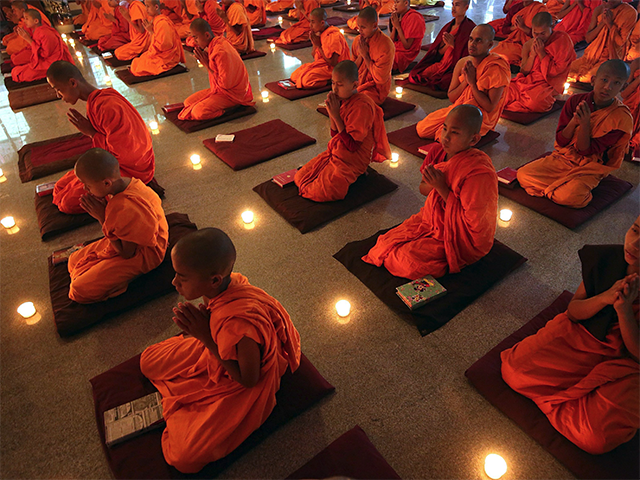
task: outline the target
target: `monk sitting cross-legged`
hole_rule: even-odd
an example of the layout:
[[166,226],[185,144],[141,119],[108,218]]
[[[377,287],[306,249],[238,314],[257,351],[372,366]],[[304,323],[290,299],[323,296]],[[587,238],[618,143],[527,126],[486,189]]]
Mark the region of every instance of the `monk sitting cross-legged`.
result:
[[105,13],[104,15],[112,24],[110,35],[107,35],[100,38],[98,42],[98,50],[103,51],[114,50],[119,47],[125,45],[131,41],[129,32],[130,28],[130,24],[129,23],[122,14],[119,5],[119,0],[109,0],[109,5],[113,10],[113,14]]
[[[12,20],[16,25],[13,32],[5,35],[2,39],[2,43],[6,48],[6,53],[11,56],[13,65],[24,64],[28,62],[31,54],[31,48],[24,38],[17,33],[17,29],[21,28],[31,34],[32,32],[28,30],[25,24],[24,13],[28,10],[37,10],[41,15],[43,25],[51,26],[49,19],[38,9],[24,1],[13,1],[11,4],[11,14]],[[25,58],[22,62],[16,63],[16,54],[20,54],[19,58]]]
[[147,19],[147,10],[145,5],[142,1],[136,0],[131,0],[127,7],[118,7],[121,14],[129,24],[129,30],[130,42],[117,48],[114,53],[116,58],[123,61],[130,60],[140,55],[148,49],[151,42],[151,35],[144,26],[144,23]]
[[300,196],[318,202],[326,202],[344,199],[351,185],[364,173],[371,162],[381,162],[389,158],[391,154],[384,125],[382,109],[375,104],[368,95],[357,92],[358,80],[358,70],[354,62],[347,60],[337,64],[332,73],[332,92],[327,95],[326,106],[331,124],[331,139],[326,150],[299,169],[295,176],[295,182],[299,189]]
[[633,130],[629,146],[629,150],[633,158],[640,158],[640,57],[631,63],[630,70],[629,82],[626,88],[621,92],[621,96],[624,102],[629,108],[632,114],[633,120]]
[[[70,63],[61,61],[53,63],[47,72],[48,82],[60,97],[67,103],[75,105],[79,99],[87,102],[87,118],[74,109],[70,109],[68,115],[70,122],[82,133],[92,138],[94,147],[105,149],[115,156],[119,163],[122,176],[136,178],[147,184],[153,179],[155,168],[155,159],[150,135],[146,125],[139,113],[125,98],[112,88],[98,89],[86,81],[78,69]],[[69,214],[84,213],[80,200],[84,192],[82,183],[71,170],[56,182],[53,194],[53,202],[61,212]]]
[[314,61],[301,66],[292,73],[291,78],[298,88],[314,88],[326,85],[331,79],[332,70],[339,62],[350,59],[349,47],[344,37],[336,27],[327,25],[326,21],[327,17],[326,11],[321,8],[315,8],[310,15],[310,32],[309,37],[312,41]]
[[503,12],[506,16],[503,18],[493,20],[486,23],[493,27],[496,33],[496,36],[500,38],[506,38],[511,34],[515,15],[524,7],[522,0],[506,0],[503,6]]
[[295,0],[278,0],[271,2],[267,2],[266,9],[269,12],[281,12],[285,10],[293,8]]
[[446,117],[451,109],[458,105],[468,104],[477,106],[482,112],[482,118],[483,122],[480,135],[484,136],[495,128],[505,104],[507,90],[510,80],[510,72],[508,63],[500,56],[489,52],[493,44],[494,32],[492,27],[483,23],[475,27],[472,31],[468,41],[469,56],[459,60],[455,67],[452,80],[448,92],[448,96],[453,105],[433,112],[417,124],[417,132],[420,137],[438,141]]
[[203,298],[204,304],[179,303],[174,312],[173,320],[183,333],[147,348],[141,355],[140,370],[160,392],[166,426],[162,435],[162,450],[167,463],[184,473],[196,473],[209,463],[227,456],[265,422],[276,405],[276,394],[280,388],[281,377],[288,371],[295,372],[299,366],[301,357],[300,336],[284,307],[275,299],[259,288],[251,285],[246,277],[233,271],[236,255],[235,247],[229,237],[219,229],[205,228],[181,238],[170,253],[176,274],[172,284],[187,301]]
[[[183,20],[183,24],[177,27],[180,38],[186,38],[186,45],[193,48],[197,45],[191,33],[190,26],[193,20],[200,18],[204,19],[209,25],[213,34],[216,36],[223,36],[227,26],[225,24],[218,14],[218,4],[216,0],[189,0],[195,2],[194,4],[198,14],[197,16],[192,16],[192,18],[188,20]],[[185,15],[189,12],[185,9]]]
[[626,55],[624,60],[628,62],[632,62],[632,61],[640,58],[640,4],[639,2],[636,8],[639,14],[636,22],[629,37],[629,43]]
[[265,0],[245,0],[245,10],[246,8],[248,18],[252,27],[265,27],[267,18]]
[[254,45],[254,41],[249,20],[245,8],[242,3],[237,2],[234,0],[222,0],[223,9],[218,9],[217,12],[218,15],[226,25],[226,37],[230,44],[241,54],[251,53],[255,50]]
[[104,13],[111,14],[112,10],[108,3],[108,0],[92,0],[87,20],[82,27],[82,31],[85,35],[85,38],[91,40],[98,40],[103,37],[111,34],[111,22],[105,15]]
[[585,36],[589,27],[594,9],[602,3],[602,0],[567,0],[562,9],[557,15],[560,21],[555,28],[556,31],[564,31],[572,38],[574,45],[585,40]]
[[[383,0],[360,0],[359,5],[360,11],[367,7],[373,8],[378,14],[378,15],[387,14],[387,15],[393,12],[394,4],[394,0],[386,0],[383,4]],[[353,30],[358,30],[357,16],[353,16],[347,20],[347,26]]]
[[591,192],[603,178],[620,167],[628,146],[633,126],[633,118],[628,108],[617,97],[629,77],[629,68],[622,60],[609,60],[601,65],[592,81],[594,89],[591,93],[572,95],[563,108],[556,132],[555,150],[552,154],[522,166],[518,171],[518,181],[529,195],[546,197],[559,204],[574,208],[582,208],[589,204],[592,198]]
[[490,157],[480,150],[471,148],[481,139],[482,113],[476,106],[460,105],[450,111],[446,117],[440,143],[431,144],[421,170],[420,192],[427,197],[422,210],[378,238],[376,245],[363,257],[362,261],[378,266],[384,266],[392,275],[413,280],[429,275],[440,277],[448,273],[459,273],[464,267],[474,263],[487,254],[493,246],[496,221],[498,194],[497,176]]
[[390,36],[394,43],[395,49],[395,56],[393,65],[393,69],[403,73],[412,61],[419,55],[422,42],[426,29],[425,21],[423,16],[415,10],[410,8],[409,0],[395,0],[395,11],[391,16],[389,24],[390,30]]
[[299,13],[300,18],[298,22],[284,30],[276,41],[275,44],[292,44],[305,41],[309,38],[309,34],[311,30],[310,23],[310,15],[313,10],[320,7],[318,0],[295,0],[295,6]]
[[532,38],[531,27],[531,23],[534,16],[538,13],[546,10],[542,3],[531,0],[523,0],[524,7],[515,15],[511,32],[507,38],[499,43],[492,51],[492,53],[501,55],[508,60],[510,64],[520,65],[523,44]]

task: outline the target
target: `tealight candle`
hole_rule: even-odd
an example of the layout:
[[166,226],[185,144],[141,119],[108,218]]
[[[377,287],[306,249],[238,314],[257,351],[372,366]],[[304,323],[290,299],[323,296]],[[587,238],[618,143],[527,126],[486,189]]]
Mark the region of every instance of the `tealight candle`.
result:
[[279,16],[278,18],[278,22],[281,23],[283,22],[283,17]]
[[253,223],[254,219],[254,215],[252,211],[248,210],[241,213],[241,215],[242,220],[245,224],[249,224]]
[[76,44],[75,43],[74,39],[70,39],[69,42],[69,43],[72,47]]
[[77,51],[76,54],[77,57],[80,58],[82,57],[82,53],[81,51]]
[[66,40],[67,38],[66,34],[62,34],[61,36],[63,40]]
[[9,230],[15,227],[16,225],[14,218],[15,217],[9,216],[5,217],[0,220],[0,224],[8,230]]
[[275,51],[276,47],[276,44],[275,43],[271,43],[270,46],[270,48],[272,52]]
[[157,130],[158,128],[158,123],[155,121],[151,121],[149,124],[150,129],[153,130]]
[[344,29],[340,28],[342,29],[339,30],[342,35],[346,34],[345,33]]
[[393,163],[397,163],[399,160],[399,154],[395,152],[392,153],[391,162]]
[[267,92],[266,90],[261,92],[262,98],[267,98],[269,95],[268,90]]
[[396,90],[396,94],[402,94],[403,92],[403,87],[399,86],[397,88],[396,86],[395,92]]
[[190,160],[193,165],[199,165],[201,161],[200,156],[197,154],[193,154],[192,156],[191,154]]
[[341,300],[337,302],[335,306],[337,313],[340,317],[347,317],[350,313],[351,304],[346,300]]
[[351,4],[351,0],[347,0],[347,5],[350,6]]
[[33,303],[34,302],[25,302],[18,307],[17,311],[23,318],[27,319],[34,316],[36,313],[36,309]]
[[199,68],[203,68],[203,64],[198,60],[196,59]]
[[511,220],[513,213],[511,210],[507,209],[504,209],[500,210],[499,215],[500,220],[505,221],[503,222],[508,222]]
[[4,174],[1,168],[0,169],[0,177],[3,177],[4,175]]
[[485,460],[485,472],[490,479],[496,480],[503,476],[507,471],[507,466],[506,462],[500,455],[496,454],[488,454]]

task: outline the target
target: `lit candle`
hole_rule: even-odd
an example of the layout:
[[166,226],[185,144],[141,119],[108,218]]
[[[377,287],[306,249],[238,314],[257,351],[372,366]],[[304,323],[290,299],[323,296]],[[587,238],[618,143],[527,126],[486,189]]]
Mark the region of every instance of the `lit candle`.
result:
[[82,57],[82,53],[81,51],[77,51],[76,54],[77,57],[80,58]]
[[342,29],[339,30],[342,35],[346,34],[345,33],[344,29],[340,28]]
[[347,317],[350,313],[351,304],[346,300],[340,300],[335,305],[337,313],[340,317]]
[[507,209],[504,209],[500,210],[499,215],[500,220],[505,221],[503,222],[508,222],[511,220],[513,213],[511,210]]
[[242,212],[241,216],[242,220],[245,224],[249,224],[253,223],[254,219],[254,215],[252,211],[248,210],[243,212]]
[[0,222],[4,228],[5,227],[8,231],[9,230],[16,226],[15,222],[14,217],[10,216],[6,216],[8,217],[3,218]]
[[347,0],[347,5],[350,6],[351,4],[351,0]]
[[283,22],[283,17],[279,16],[278,18],[278,22],[281,23]]
[[569,87],[570,89],[570,84],[568,83],[564,83],[564,90],[563,94],[567,94],[568,92]]
[[18,307],[17,311],[23,318],[27,319],[34,316],[36,313],[36,309],[33,303],[31,302],[25,302]]
[[69,42],[69,43],[72,47],[76,44],[75,43],[74,39],[70,39]]
[[192,156],[191,154],[190,160],[193,165],[199,165],[201,161],[200,156],[197,154],[193,154]]
[[393,163],[397,163],[399,160],[399,154],[395,152],[392,153],[391,162]]
[[272,52],[275,51],[276,47],[276,44],[272,42],[270,45],[270,48]]
[[488,454],[485,460],[485,473],[492,479],[496,480],[503,476],[507,471],[507,466],[506,462],[500,455],[494,454]]
[[63,40],[66,41],[67,39],[67,38],[66,34],[63,34],[61,35]]
[[263,103],[268,103],[269,101],[269,95],[268,91],[265,90],[261,92],[262,99]]
[[396,86],[395,92],[396,90],[396,94],[402,94],[403,92],[403,87],[399,86],[397,88]]
[[0,177],[3,177],[4,175],[4,174],[1,168],[0,169]]
[[158,128],[158,123],[155,121],[151,121],[149,124],[150,129],[153,130],[157,130]]

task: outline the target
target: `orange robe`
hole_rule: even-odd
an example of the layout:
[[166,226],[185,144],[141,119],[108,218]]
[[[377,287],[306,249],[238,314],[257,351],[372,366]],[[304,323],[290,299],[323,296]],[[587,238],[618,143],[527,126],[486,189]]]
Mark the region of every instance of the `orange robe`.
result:
[[543,0],[544,5],[546,9],[552,16],[557,21],[557,15],[562,9],[564,5],[564,0]]
[[234,450],[268,418],[276,404],[276,393],[280,387],[280,380],[287,370],[294,372],[300,364],[300,337],[287,312],[279,302],[262,290],[251,285],[245,277],[237,273],[232,273],[229,288],[209,301],[207,308],[210,314],[211,335],[223,360],[237,360],[237,345],[245,336],[260,345],[261,358],[260,375],[257,384],[251,388],[244,387],[231,378],[223,366],[201,342],[192,337],[176,336],[147,348],[142,354],[140,362],[141,371],[158,389],[162,396],[163,414],[167,424],[162,436],[162,449],[166,462],[184,473],[196,473],[209,463],[224,457]]
[[121,46],[125,45],[131,41],[129,30],[130,30],[130,25],[126,19],[122,15],[120,8],[115,8],[113,14],[117,21],[112,22],[112,27],[111,34],[100,38],[98,42],[98,48],[102,51],[114,50]]
[[[310,63],[303,64],[291,74],[291,79],[299,89],[320,87],[331,81],[333,67],[324,60],[318,48],[314,47],[313,51],[314,61]],[[327,58],[331,58],[334,54],[338,54],[338,62],[349,60],[350,56],[349,46],[337,27],[329,26],[320,34],[320,39],[322,51]]]
[[[507,38],[499,43],[496,47],[492,49],[492,53],[501,55],[512,64],[519,65],[521,61],[522,48],[525,42],[533,38],[517,27],[516,29],[511,32]],[[533,17],[538,13],[546,10],[543,4],[539,2],[534,2],[529,5],[524,7],[515,15],[513,24],[515,25],[515,18],[520,17],[524,20],[525,25],[531,29]]]
[[[359,5],[360,10],[361,10],[369,6],[373,7],[380,15],[381,4],[381,0],[360,0]],[[358,16],[356,15],[347,20],[347,26],[353,30],[357,30],[357,20]],[[392,4],[393,6],[393,1]]]
[[[616,98],[609,107],[593,111],[593,92],[585,94],[573,95],[564,106],[556,133],[555,151],[547,156],[529,163],[519,168],[517,177],[520,184],[530,196],[544,196],[559,204],[574,208],[582,208],[588,205],[592,198],[591,192],[603,178],[620,167],[627,149],[633,126],[633,119],[628,107]],[[592,110],[590,120],[591,142],[588,151],[580,151],[576,144],[580,127],[576,128],[573,138],[569,140],[565,139],[561,132],[572,117],[579,102],[585,100]],[[608,163],[603,163],[605,156]]]
[[33,41],[30,45],[30,55],[29,62],[25,64],[16,66],[11,71],[12,79],[17,82],[29,82],[45,78],[47,70],[52,63],[56,61],[63,60],[73,64],[74,62],[68,47],[59,34],[54,28],[46,25],[42,25],[35,28],[32,34]]
[[[11,56],[12,56],[26,49],[29,50],[29,43],[16,33],[13,32],[6,35],[2,38],[2,43],[6,48],[6,53]],[[47,16],[40,10],[32,6],[27,3],[27,9],[32,9],[40,12],[43,25],[52,26]],[[31,30],[26,27],[22,17],[19,21],[17,26],[21,27],[31,34],[32,34]]]
[[183,11],[182,4],[179,0],[163,0],[162,2],[163,6],[162,13],[168,17],[177,26],[182,24],[184,20],[182,16]]
[[369,48],[369,55],[371,59],[371,68],[368,68],[363,60],[359,67],[359,81],[358,92],[363,93],[371,97],[377,105],[382,104],[387,97],[391,88],[391,84],[392,78],[391,74],[395,55],[395,48],[391,39],[378,29],[370,38],[364,39],[361,34],[353,40],[352,47],[352,58],[355,62],[360,53],[361,43],[367,41]]
[[[310,29],[309,19],[303,18],[293,25],[283,31],[280,36],[276,41],[277,44],[289,44],[296,43],[308,40]],[[303,5],[307,16],[309,16],[312,10],[320,7],[318,0],[303,0]]]
[[[477,83],[478,89],[485,93],[494,88],[506,87],[495,110],[487,112],[480,106],[473,95],[471,88],[467,86],[455,103],[448,107],[432,112],[417,124],[417,132],[420,137],[435,140],[440,138],[442,127],[447,115],[455,106],[465,104],[477,106],[483,112],[483,121],[480,133],[483,136],[494,129],[504,108],[511,76],[509,66],[506,60],[497,54],[489,53],[487,57],[481,61],[477,67]],[[465,57],[459,61],[465,62],[472,57]],[[458,80],[464,81],[463,73]]]
[[498,185],[497,176],[490,157],[482,151],[471,148],[457,154],[446,160],[446,155],[439,142],[428,146],[429,150],[421,171],[428,163],[444,173],[450,191],[446,203],[435,189],[431,190],[420,212],[410,217],[401,224],[379,237],[375,245],[361,260],[380,267],[384,266],[392,275],[413,280],[429,275],[439,278],[448,273],[456,273],[486,255],[493,247],[498,201]]
[[602,3],[602,0],[583,0],[584,9],[582,11],[577,4],[569,13],[568,12],[554,28],[557,31],[563,31],[569,34],[574,44],[585,41],[585,36],[589,27],[594,9]]
[[415,10],[410,8],[402,17],[400,21],[402,30],[406,39],[414,39],[412,44],[407,50],[398,38],[394,41],[395,51],[395,56],[393,65],[393,69],[402,72],[407,69],[410,63],[417,57],[420,52],[423,38],[426,30],[426,24],[422,15]]
[[107,0],[99,0],[100,6],[97,6],[92,2],[91,8],[87,20],[83,26],[82,31],[87,39],[96,40],[111,33],[111,22],[104,17],[104,13],[113,13],[111,7],[109,7]]
[[562,93],[571,63],[575,60],[576,54],[571,40],[568,34],[564,32],[554,31],[545,44],[546,56],[542,61],[533,51],[529,54],[535,56],[532,70],[526,75],[519,73],[509,84],[506,103],[508,111],[521,112],[546,112],[551,109],[555,101],[555,96]]
[[[168,243],[168,224],[158,195],[138,179],[133,178],[125,190],[107,199],[104,222],[102,226],[104,238],[88,245],[70,255],[68,267],[71,278],[69,298],[78,303],[95,303],[120,295],[126,291],[129,283],[135,278],[158,267],[164,258]],[[128,259],[121,257],[111,244],[111,240],[120,240],[137,244],[134,256]]]
[[299,189],[300,196],[318,202],[326,202],[344,199],[351,185],[364,173],[371,162],[381,162],[389,158],[391,154],[384,125],[383,112],[367,95],[357,93],[341,102],[340,115],[345,125],[345,129],[342,133],[332,132],[332,138],[329,142],[327,150],[314,158],[298,170],[295,176],[295,182]]
[[[630,140],[629,149],[634,157],[640,157],[640,89],[636,89],[631,95],[624,99],[624,103],[628,106],[632,114],[633,120],[633,126],[632,135]],[[629,84],[640,76],[640,68],[634,72],[633,78],[628,79]]]
[[[118,60],[130,60],[137,57],[148,49],[151,43],[151,36],[147,30],[143,28],[143,32],[139,32],[133,25],[130,25],[129,33],[131,41],[115,50],[114,54]],[[144,4],[138,0],[134,0],[129,3],[128,12],[132,22],[148,19],[146,8]]]
[[[97,132],[93,137],[93,147],[105,149],[116,157],[120,165],[121,176],[139,178],[144,184],[148,183],[153,179],[155,168],[155,159],[151,137],[144,121],[136,109],[120,94],[112,88],[108,88],[101,90],[95,90],[89,96],[87,102],[87,117]],[[83,185],[72,170],[66,174],[56,183],[53,194],[53,202],[62,213],[72,214],[85,213],[80,204],[80,198],[85,192]]]
[[184,51],[180,38],[174,25],[165,15],[159,15],[154,18],[153,25],[154,32],[152,36],[151,43],[148,50],[139,57],[133,59],[130,68],[131,73],[136,76],[157,75],[170,70],[180,63],[185,63],[185,58]]
[[630,62],[636,59],[640,58],[640,19],[639,17],[629,37],[628,49],[625,57],[625,61]]
[[270,12],[280,12],[286,9],[290,9],[294,7],[295,0],[277,0],[266,5],[266,10]]
[[267,21],[265,0],[245,0],[245,6],[247,13],[248,18],[252,27],[260,27],[265,25]]
[[[230,44],[241,54],[249,53],[255,51],[254,45],[254,41],[249,20],[245,8],[241,3],[236,1],[227,7],[226,12],[229,23],[226,28],[226,37]],[[237,34],[232,27],[241,27],[241,33]]]
[[81,1],[83,2],[76,1],[75,3],[80,5],[82,13],[74,17],[73,16],[73,21],[74,25],[83,25],[87,21],[89,13],[90,7],[88,0]]

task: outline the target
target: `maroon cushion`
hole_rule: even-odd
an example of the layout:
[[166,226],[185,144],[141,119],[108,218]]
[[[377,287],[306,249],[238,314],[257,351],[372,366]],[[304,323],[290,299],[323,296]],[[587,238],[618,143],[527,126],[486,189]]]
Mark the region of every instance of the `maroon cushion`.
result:
[[64,337],[75,333],[106,318],[143,304],[156,298],[175,291],[172,282],[175,275],[170,257],[171,250],[178,240],[188,234],[197,230],[196,224],[191,223],[187,215],[178,213],[167,214],[167,221],[169,225],[169,243],[164,260],[157,268],[137,278],[130,283],[125,293],[102,302],[90,304],[78,304],[68,298],[70,279],[67,262],[53,266],[49,257],[49,267],[50,293],[54,320],[59,335]]
[[361,259],[376,243],[379,236],[390,229],[385,229],[366,239],[349,243],[333,256],[339,261],[381,300],[403,319],[415,324],[423,336],[440,328],[515,269],[528,260],[497,240],[488,254],[475,263],[464,268],[458,273],[445,275],[437,280],[448,290],[446,295],[433,301],[422,307],[411,311],[396,294],[396,287],[407,283],[411,280],[393,276],[385,267],[379,267],[366,263]]
[[257,193],[278,213],[289,223],[304,234],[358,207],[398,189],[397,185],[373,169],[369,167],[366,173],[361,176],[350,186],[347,196],[343,200],[319,203],[304,198],[299,195],[298,187],[294,184],[282,188],[270,180],[257,186],[253,190]]
[[265,84],[265,88],[280,96],[290,100],[295,100],[319,94],[325,92],[331,91],[331,87],[330,83],[325,86],[315,88],[305,89],[286,89],[278,85],[279,82],[269,82]]
[[[47,83],[25,82],[26,83],[35,83],[35,84],[26,88],[19,88],[9,91],[8,99],[10,107],[14,112],[22,108],[58,100],[59,99],[54,89],[50,87]],[[5,87],[6,85],[6,79],[5,80]]]
[[[424,157],[424,155],[419,152],[419,148],[434,142],[432,140],[424,139],[419,137],[416,130],[416,124],[388,133],[388,142],[418,157]],[[484,135],[474,147],[475,148],[481,148],[489,144],[498,138],[501,135],[495,131],[490,131]]]
[[415,91],[426,94],[435,98],[442,99],[448,98],[448,91],[437,90],[426,85],[413,84],[409,82],[408,78],[401,80],[396,80],[395,84],[407,89]]
[[163,113],[165,118],[182,130],[187,133],[190,133],[201,130],[252,114],[257,113],[257,110],[252,106],[238,106],[227,109],[223,115],[209,120],[180,120],[178,117],[180,111],[175,111],[167,113]]
[[501,118],[524,125],[528,125],[562,109],[566,101],[556,100],[549,111],[540,113],[530,112],[514,112],[504,109],[501,115]]
[[332,16],[327,18],[326,23],[331,26],[339,26],[344,25],[347,23],[347,19],[339,16]]
[[149,81],[162,78],[173,75],[188,72],[188,69],[183,65],[179,64],[171,69],[158,75],[140,76],[136,76],[131,73],[130,69],[125,69],[119,70],[115,72],[118,77],[126,84],[129,86],[135,84]]
[[485,398],[517,424],[520,428],[568,468],[577,478],[590,479],[639,479],[639,454],[640,448],[638,434],[630,441],[603,455],[591,455],[580,449],[554,429],[546,417],[538,408],[534,402],[511,389],[502,379],[500,353],[527,337],[534,334],[555,316],[565,311],[572,297],[572,292],[564,291],[553,303],[521,328],[509,336],[469,368],[465,373],[470,382]]
[[[422,15],[426,23],[431,22],[438,21],[440,17],[436,15],[431,15],[426,14]],[[419,6],[422,7],[426,8],[430,8],[432,7],[426,6]],[[418,9],[422,9],[420,8],[415,8]],[[414,7],[413,5],[412,8]]]
[[249,59],[262,57],[267,55],[267,53],[262,51],[259,51],[255,50],[255,51],[248,53],[242,54],[240,55],[242,60],[247,60]]
[[417,61],[413,61],[406,67],[404,71],[392,70],[392,75],[396,75],[405,73],[409,73],[417,64],[418,63]]
[[79,42],[85,46],[90,47],[94,45],[97,45],[98,41],[98,40],[89,39],[85,36],[86,37],[79,38]]
[[77,133],[48,140],[24,145],[18,152],[18,165],[20,178],[23,183],[55,173],[73,168],[80,155],[88,150],[92,147],[92,141],[91,137],[86,136],[81,133]]
[[329,4],[324,4],[320,6],[323,8],[328,8],[341,6],[345,4],[345,2],[341,0],[338,0],[334,2]]
[[[359,35],[359,31],[355,29],[351,29],[350,27],[344,27],[343,29],[346,34]],[[378,28],[382,31],[386,30],[388,27],[385,25],[379,25]]]
[[307,48],[312,46],[312,44],[310,40],[306,40],[304,41],[288,44],[277,44],[278,47],[285,50],[292,51],[300,49]]
[[[391,97],[387,97],[380,106],[383,111],[385,121],[398,116],[405,113],[412,111],[416,108],[416,105],[398,100]],[[316,110],[320,113],[328,117],[328,113],[326,107],[318,107]]]
[[[115,478],[157,479],[180,478],[187,477],[165,462],[161,447],[162,430],[151,431],[110,448],[104,444],[104,412],[119,405],[156,391],[155,387],[140,372],[140,354],[131,359],[91,379],[98,431],[108,463]],[[229,455],[208,465],[198,475],[189,475],[190,478],[212,478],[219,474],[241,456],[250,450],[285,423],[294,418],[334,391],[334,387],[326,381],[306,357],[302,353],[300,366],[293,375],[288,369],[282,378],[280,389],[276,395],[276,406],[263,425]]]
[[431,43],[427,43],[429,44],[425,44],[421,46],[421,50],[424,51],[428,51],[431,45]]
[[289,7],[287,8],[282,9],[284,10],[276,11],[271,11],[267,10],[266,13],[268,15],[280,15],[285,14],[290,10],[294,8],[295,7]]
[[335,11],[346,12],[350,12],[348,13],[355,12],[359,12],[360,8],[358,4],[351,4],[353,5],[348,5],[333,7]]
[[103,56],[103,59],[107,65],[113,68],[116,68],[129,65],[132,63],[133,59],[126,60],[122,60],[118,59],[115,55],[109,58],[104,58]]
[[24,88],[42,85],[48,85],[46,78],[41,79],[28,82],[18,82],[10,78],[5,78],[4,83],[7,91],[12,92],[12,91]]
[[257,126],[234,132],[235,138],[233,142],[222,142],[216,143],[214,138],[204,140],[204,145],[224,162],[234,170],[240,170],[316,143],[316,139],[301,132],[279,119],[275,119]]
[[284,30],[280,25],[274,25],[276,26],[262,28],[258,31],[253,33],[254,40],[264,40],[275,37],[279,36]]
[[386,479],[397,479],[401,478],[375,447],[361,427],[356,426],[338,438],[303,466],[287,477],[287,479],[318,479],[336,477],[367,480]]
[[13,67],[13,65],[10,60],[5,60],[0,66],[0,73],[6,74],[4,73],[10,73]]

